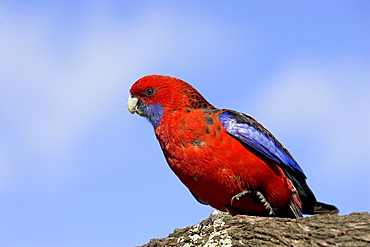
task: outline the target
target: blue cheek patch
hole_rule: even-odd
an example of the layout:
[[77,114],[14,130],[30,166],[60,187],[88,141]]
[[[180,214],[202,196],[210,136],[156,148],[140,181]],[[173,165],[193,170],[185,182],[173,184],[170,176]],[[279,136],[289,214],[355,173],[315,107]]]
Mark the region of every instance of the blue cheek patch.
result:
[[157,104],[150,105],[140,104],[139,109],[143,112],[143,116],[144,116],[150,121],[153,126],[154,127],[155,127],[159,126],[161,119],[163,115],[163,107],[156,103]]

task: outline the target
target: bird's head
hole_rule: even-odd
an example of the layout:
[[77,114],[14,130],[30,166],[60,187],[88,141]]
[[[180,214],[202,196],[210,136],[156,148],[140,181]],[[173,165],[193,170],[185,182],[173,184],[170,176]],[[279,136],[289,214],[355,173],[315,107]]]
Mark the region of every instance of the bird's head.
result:
[[173,77],[160,75],[148,75],[137,80],[132,86],[130,90],[130,95],[128,101],[128,109],[132,114],[136,113],[141,116],[147,117],[154,127],[158,126],[165,111],[173,112],[178,110],[197,109],[213,108],[213,106],[205,100],[203,96],[190,85],[182,80]]

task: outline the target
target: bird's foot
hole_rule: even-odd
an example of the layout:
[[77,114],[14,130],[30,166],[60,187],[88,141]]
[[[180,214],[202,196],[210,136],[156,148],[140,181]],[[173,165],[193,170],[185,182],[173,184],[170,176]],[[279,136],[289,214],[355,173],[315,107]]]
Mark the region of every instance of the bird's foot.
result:
[[274,211],[272,207],[265,197],[261,192],[257,190],[253,190],[245,189],[245,190],[239,193],[232,197],[231,202],[231,207],[232,205],[234,200],[238,201],[243,198],[247,196],[250,196],[259,203],[263,204],[263,205],[268,212],[268,215],[272,216],[273,214],[274,216]]
[[234,200],[237,200],[238,201],[243,198],[247,196],[249,196],[253,194],[254,192],[254,191],[246,189],[245,190],[233,196],[231,200],[231,205],[232,205]]

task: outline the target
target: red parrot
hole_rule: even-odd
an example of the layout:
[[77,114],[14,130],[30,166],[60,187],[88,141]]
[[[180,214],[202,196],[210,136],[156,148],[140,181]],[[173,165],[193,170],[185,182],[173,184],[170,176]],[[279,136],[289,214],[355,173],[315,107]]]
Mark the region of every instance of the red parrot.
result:
[[168,165],[192,194],[198,202],[209,205],[221,211],[227,211],[233,215],[239,214],[296,218],[306,214],[321,214],[325,213],[336,214],[340,211],[335,206],[317,202],[313,193],[306,183],[306,177],[301,168],[288,151],[268,130],[250,116],[231,110],[214,108],[200,93],[187,83],[179,79],[161,75],[149,75],[138,80],[132,85],[128,102],[128,108],[130,112],[147,118],[151,123]]

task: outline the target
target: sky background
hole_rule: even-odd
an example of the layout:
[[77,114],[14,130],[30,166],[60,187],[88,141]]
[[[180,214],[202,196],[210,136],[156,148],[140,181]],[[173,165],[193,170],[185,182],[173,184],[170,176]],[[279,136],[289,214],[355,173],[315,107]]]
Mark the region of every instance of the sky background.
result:
[[0,246],[16,247],[33,246],[134,246],[146,243],[152,238],[165,237],[175,229],[195,224],[209,216],[213,208],[199,204],[171,171],[165,161],[150,124],[146,119],[129,113],[126,105],[129,87],[140,77],[150,74],[162,74],[181,78],[194,86],[216,107],[233,109],[253,116],[273,133],[290,151],[308,176],[308,182],[318,200],[337,205],[343,214],[370,210],[370,1],[311,1],[306,3],[294,1],[28,1],[0,1]]

